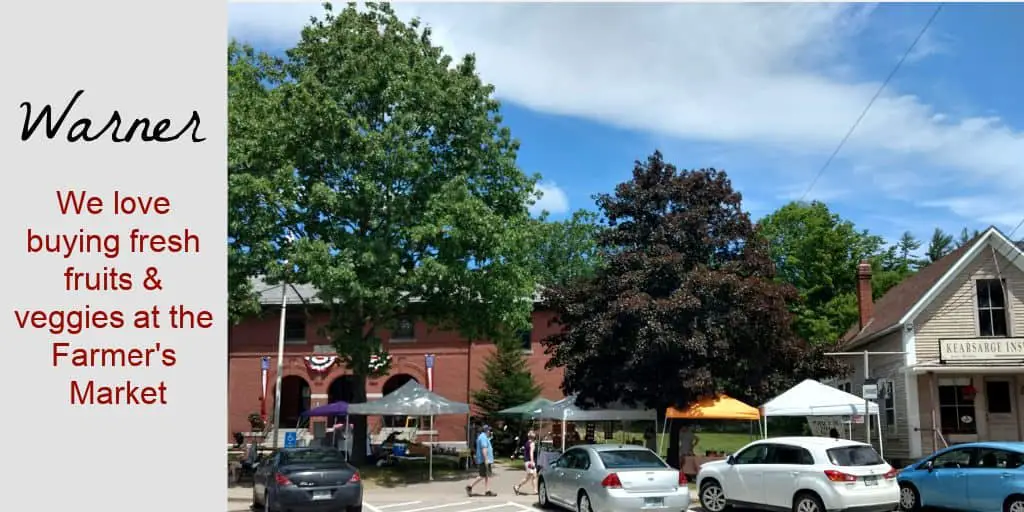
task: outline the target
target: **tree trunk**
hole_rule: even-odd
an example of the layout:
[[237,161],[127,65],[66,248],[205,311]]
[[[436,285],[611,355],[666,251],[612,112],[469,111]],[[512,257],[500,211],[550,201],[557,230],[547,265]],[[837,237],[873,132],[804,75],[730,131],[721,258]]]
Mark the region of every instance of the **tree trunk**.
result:
[[667,454],[667,461],[673,468],[680,469],[680,448],[679,444],[680,440],[680,430],[674,419],[668,421],[669,439],[669,444]]
[[[351,461],[354,465],[359,466],[364,465],[367,461],[367,452],[366,447],[368,436],[367,416],[358,415],[349,417],[353,424],[352,436],[353,434],[352,451],[350,455]],[[367,377],[356,372],[353,372],[352,384],[352,403],[365,403],[367,400],[367,393],[366,389],[367,381]]]

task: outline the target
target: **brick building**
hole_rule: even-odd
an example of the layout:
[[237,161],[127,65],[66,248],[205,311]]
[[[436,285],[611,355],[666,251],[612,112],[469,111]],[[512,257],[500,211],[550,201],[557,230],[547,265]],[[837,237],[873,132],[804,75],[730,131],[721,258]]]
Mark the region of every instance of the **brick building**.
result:
[[[381,332],[384,348],[392,355],[390,375],[367,381],[367,400],[379,398],[412,379],[426,385],[425,355],[434,354],[434,392],[452,400],[471,403],[470,393],[484,386],[479,375],[484,363],[494,349],[493,343],[486,341],[468,341],[455,332],[441,331],[408,316],[394,332]],[[350,372],[340,364],[332,365],[324,371],[314,371],[309,358],[334,355],[333,347],[318,332],[328,319],[326,313],[317,311],[315,305],[308,307],[309,315],[303,308],[302,296],[307,299],[316,295],[311,288],[289,287],[286,294],[289,308],[285,328],[285,353],[281,391],[281,428],[295,428],[301,411],[336,401],[350,399]],[[229,329],[228,350],[228,434],[250,431],[248,415],[260,412],[261,380],[261,358],[269,356],[272,362],[268,377],[268,413],[272,413],[280,321],[281,287],[264,287],[260,299],[264,307],[264,314],[243,321]],[[533,314],[532,330],[522,333],[523,347],[536,380],[542,387],[542,397],[560,399],[561,370],[544,370],[547,358],[538,342],[556,330],[549,324],[552,313],[536,309]],[[439,441],[461,441],[465,439],[466,416],[436,417],[435,424]],[[372,430],[380,426],[385,419],[372,417],[368,420]]]

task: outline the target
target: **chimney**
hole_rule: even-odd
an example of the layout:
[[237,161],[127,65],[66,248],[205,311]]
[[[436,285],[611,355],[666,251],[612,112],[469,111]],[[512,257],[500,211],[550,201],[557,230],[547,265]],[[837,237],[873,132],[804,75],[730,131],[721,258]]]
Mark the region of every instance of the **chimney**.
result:
[[870,263],[863,259],[857,268],[857,295],[859,315],[859,326],[861,331],[873,317],[874,310],[871,279],[872,279],[872,271]]

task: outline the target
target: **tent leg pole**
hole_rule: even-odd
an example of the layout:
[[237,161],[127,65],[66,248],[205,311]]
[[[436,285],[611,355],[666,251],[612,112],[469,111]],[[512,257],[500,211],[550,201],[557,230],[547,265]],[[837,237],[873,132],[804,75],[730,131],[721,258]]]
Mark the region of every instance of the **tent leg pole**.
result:
[[881,427],[880,418],[880,413],[876,413],[876,423],[878,426],[878,431],[879,451],[880,455],[884,460],[884,451],[882,431]]
[[561,450],[564,454],[565,449],[566,437],[566,421],[564,415],[561,424]]
[[434,439],[434,417],[432,414],[430,417],[430,440],[428,466],[428,476],[430,481],[433,481],[433,463]]
[[350,460],[350,453],[351,449],[355,446],[354,439],[350,441],[350,436],[349,429],[350,419],[348,414],[346,412],[345,419],[345,424],[343,429],[344,435],[344,441],[346,462]]

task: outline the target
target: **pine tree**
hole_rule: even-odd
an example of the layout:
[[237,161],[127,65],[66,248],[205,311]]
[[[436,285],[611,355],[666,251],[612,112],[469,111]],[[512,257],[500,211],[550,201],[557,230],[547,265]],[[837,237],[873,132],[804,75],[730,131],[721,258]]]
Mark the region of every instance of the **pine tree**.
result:
[[528,365],[520,340],[517,336],[503,336],[496,341],[495,352],[488,357],[480,373],[485,388],[473,392],[473,400],[484,416],[490,418],[495,416],[497,412],[533,400],[540,394],[541,388],[535,381]]

